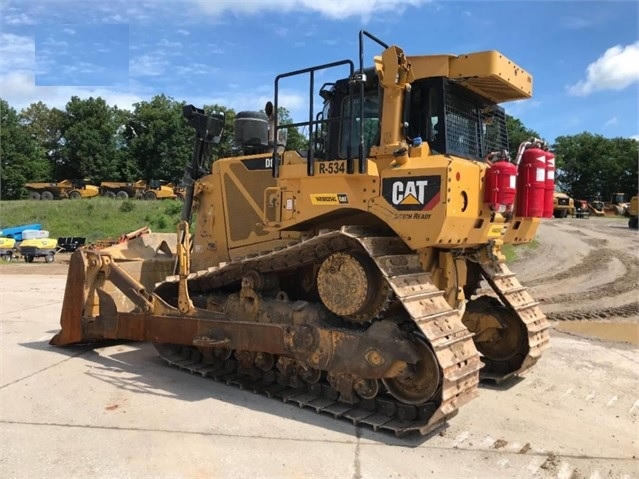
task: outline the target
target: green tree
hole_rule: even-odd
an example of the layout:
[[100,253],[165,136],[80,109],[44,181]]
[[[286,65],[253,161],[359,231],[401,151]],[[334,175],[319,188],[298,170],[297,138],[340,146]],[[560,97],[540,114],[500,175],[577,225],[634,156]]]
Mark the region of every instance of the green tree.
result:
[[518,149],[521,143],[532,138],[541,138],[541,136],[535,131],[526,127],[520,120],[507,114],[506,116],[506,126],[508,134],[510,156],[514,159]]
[[46,180],[49,173],[49,164],[43,156],[36,140],[25,126],[20,123],[19,117],[15,109],[11,108],[5,100],[0,99],[0,198],[5,199],[19,199],[22,195],[25,182]]
[[[309,141],[307,137],[299,131],[298,127],[292,127],[287,129],[288,133],[287,142],[287,149],[304,150],[308,149]],[[291,117],[289,110],[283,107],[278,107],[278,122],[281,126],[293,124],[294,122]]]
[[194,134],[192,129],[188,126],[182,115],[182,109],[184,104],[164,95],[157,95],[149,101],[143,101],[135,104],[133,112],[125,127],[123,135],[128,145],[128,154],[137,162],[137,166],[144,179],[148,180],[152,179],[178,181],[182,178],[184,170],[192,155]]
[[118,176],[118,170],[115,139],[118,125],[116,119],[117,107],[111,107],[101,98],[81,99],[74,95],[66,106],[66,110],[62,120],[60,158],[56,166],[56,175],[57,179],[69,178],[73,179],[86,178],[96,181],[112,179]]
[[61,156],[60,146],[61,131],[64,114],[62,111],[56,108],[50,109],[44,102],[39,101],[30,105],[22,110],[19,115],[21,123],[25,126],[27,130],[36,141],[40,150],[41,157],[48,160],[50,169],[49,180],[53,175],[54,166]]
[[[117,173],[109,180],[120,181],[134,181],[139,180],[142,174],[138,163],[131,153],[127,133],[127,128],[133,118],[133,114],[130,110],[116,109],[114,112],[114,119],[116,126],[114,141],[115,143],[115,162]],[[101,180],[107,180],[105,177]]]
[[557,184],[572,197],[590,199],[598,197],[608,201],[614,192],[623,192],[630,196],[636,194],[638,186],[638,166],[639,144],[636,140],[627,138],[617,138],[607,139],[602,136],[586,132],[577,135],[557,137],[553,148],[557,158]]

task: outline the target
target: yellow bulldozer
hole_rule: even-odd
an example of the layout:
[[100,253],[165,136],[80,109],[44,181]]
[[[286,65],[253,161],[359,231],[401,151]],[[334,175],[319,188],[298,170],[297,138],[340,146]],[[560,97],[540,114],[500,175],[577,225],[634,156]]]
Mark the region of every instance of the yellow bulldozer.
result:
[[625,199],[625,193],[619,192],[617,193],[613,193],[609,202],[605,202],[599,197],[589,203],[588,206],[592,213],[597,216],[628,216],[629,203]]
[[54,182],[30,182],[25,184],[25,189],[27,190],[29,199],[36,200],[73,199],[88,198],[98,196],[100,191],[98,186],[87,183],[88,180],[75,180],[65,179],[65,180]]
[[629,204],[626,200],[626,194],[622,192],[618,192],[612,194],[610,202],[604,205],[604,211],[608,214],[613,215],[624,216],[628,216],[628,212]]
[[[529,243],[534,237],[542,215],[521,215],[529,192],[513,190],[520,158],[539,140],[524,142],[513,163],[507,151],[506,115],[499,103],[531,97],[532,76],[495,50],[461,55],[407,56],[402,49],[361,30],[359,37],[359,68],[349,59],[276,76],[273,101],[262,111],[238,112],[233,130],[238,156],[216,160],[206,171],[202,165],[208,148],[220,138],[225,117],[186,105],[183,115],[196,132],[195,153],[185,175],[185,198],[177,235],[150,234],[100,250],[79,249],[71,257],[61,316],[61,331],[50,340],[53,345],[99,342],[105,339],[150,341],[169,365],[357,423],[401,435],[416,431],[423,434],[440,427],[477,394],[480,378],[502,381],[525,372],[537,362],[549,343],[548,324],[538,305],[506,265],[501,245]],[[310,87],[308,119],[293,125],[310,131],[308,150],[286,149],[286,125],[279,125],[277,114],[283,82],[306,77]],[[314,112],[315,78],[328,76],[327,70],[341,70],[341,79],[321,85],[318,93],[324,101],[322,111]],[[365,41],[372,41],[382,50],[371,69],[363,66]],[[487,187],[496,178],[500,187]]]
[[178,192],[174,184],[164,181],[155,180],[147,181],[143,180],[139,180],[134,182],[101,182],[100,187],[100,194],[105,197],[123,200],[133,198],[148,200],[165,199],[178,199]]

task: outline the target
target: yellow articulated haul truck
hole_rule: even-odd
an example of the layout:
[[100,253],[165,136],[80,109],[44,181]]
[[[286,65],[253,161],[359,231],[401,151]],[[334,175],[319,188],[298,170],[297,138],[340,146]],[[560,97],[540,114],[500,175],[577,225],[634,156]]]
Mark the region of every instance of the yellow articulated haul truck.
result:
[[575,211],[574,200],[564,193],[555,191],[553,194],[554,205],[553,206],[553,216],[556,218],[565,218],[569,215],[574,215]]
[[115,198],[123,200],[131,198],[141,198],[145,190],[147,185],[146,181],[140,180],[133,182],[101,182],[100,187],[100,194],[106,197],[115,199]]
[[77,199],[94,197],[99,195],[99,187],[89,184],[84,180],[67,180],[56,182],[46,182],[26,183],[25,187],[28,192],[29,199],[36,200],[71,199]]
[[147,200],[166,199],[178,199],[178,192],[172,183],[156,180],[152,180],[148,182],[144,180],[140,180],[135,182],[101,182],[100,187],[101,194],[106,197],[121,199],[135,198]]
[[[207,172],[201,168],[209,145],[219,141],[225,118],[187,105],[184,115],[196,132],[195,154],[185,176],[186,195],[176,235],[150,234],[97,251],[81,249],[72,254],[61,315],[61,330],[50,342],[54,345],[97,342],[110,338],[152,342],[167,364],[382,431],[426,433],[440,427],[477,394],[480,377],[501,381],[529,370],[549,345],[548,322],[535,301],[506,265],[501,245],[527,243],[533,240],[543,212],[545,174],[537,174],[547,149],[539,139],[523,142],[514,160],[507,154],[506,112],[497,104],[531,97],[532,76],[496,51],[454,55],[411,56],[363,31],[359,33],[360,59],[364,58],[364,40],[375,42],[381,51],[372,69],[345,59],[276,76],[273,99],[262,112],[238,112],[235,124],[236,156],[217,160]],[[277,115],[282,83],[293,77],[309,80],[309,119],[295,125],[311,132],[308,151],[286,149],[285,131],[290,125],[279,125]],[[324,107],[314,112],[315,79],[338,69],[341,77],[318,88]],[[516,183],[518,176],[541,179],[532,190],[528,180]],[[493,290],[488,296],[480,293],[482,280]]]

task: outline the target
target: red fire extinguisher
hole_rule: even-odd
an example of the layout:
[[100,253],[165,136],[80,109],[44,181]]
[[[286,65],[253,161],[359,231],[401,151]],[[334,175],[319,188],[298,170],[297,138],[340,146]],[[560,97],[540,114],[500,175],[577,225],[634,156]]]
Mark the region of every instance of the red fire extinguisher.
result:
[[485,181],[485,201],[489,206],[491,210],[501,213],[511,211],[515,200],[517,168],[514,164],[510,162],[507,156],[492,163],[486,172]]
[[545,151],[546,161],[546,173],[544,197],[544,203],[543,218],[550,218],[553,216],[554,202],[555,174],[556,169],[555,164],[555,155],[549,151]]
[[517,202],[516,215],[524,217],[542,217],[544,212],[544,201],[546,178],[546,152],[538,147],[532,147],[527,149],[523,152],[519,166],[517,180]]

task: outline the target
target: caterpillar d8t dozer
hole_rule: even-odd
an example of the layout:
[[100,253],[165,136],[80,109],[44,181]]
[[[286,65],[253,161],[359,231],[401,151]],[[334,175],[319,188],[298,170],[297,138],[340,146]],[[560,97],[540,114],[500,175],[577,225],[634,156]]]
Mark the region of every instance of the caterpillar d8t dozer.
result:
[[[182,219],[174,236],[147,235],[100,251],[78,250],[71,259],[61,318],[62,329],[50,342],[56,346],[114,338],[152,342],[166,362],[221,381],[378,429],[403,434],[415,431],[425,434],[442,425],[476,394],[480,376],[500,380],[523,373],[536,363],[549,341],[547,319],[504,262],[501,245],[531,242],[543,212],[546,150],[538,139],[523,143],[512,162],[507,152],[506,115],[498,103],[531,97],[532,76],[495,51],[463,55],[409,56],[362,30],[359,67],[348,59],[279,75],[275,80],[273,99],[262,112],[238,112],[234,132],[237,154],[204,167],[207,150],[220,136],[224,117],[187,106],[183,114],[197,133],[193,159],[185,174],[186,192]],[[309,80],[309,120],[280,126],[276,115],[282,82],[301,76]],[[286,130],[300,126],[309,132],[308,151],[286,150]],[[364,39],[378,43],[382,51],[370,69],[362,66]],[[315,90],[315,77],[327,69],[342,69],[341,79]],[[313,110],[320,96],[324,106]]]

